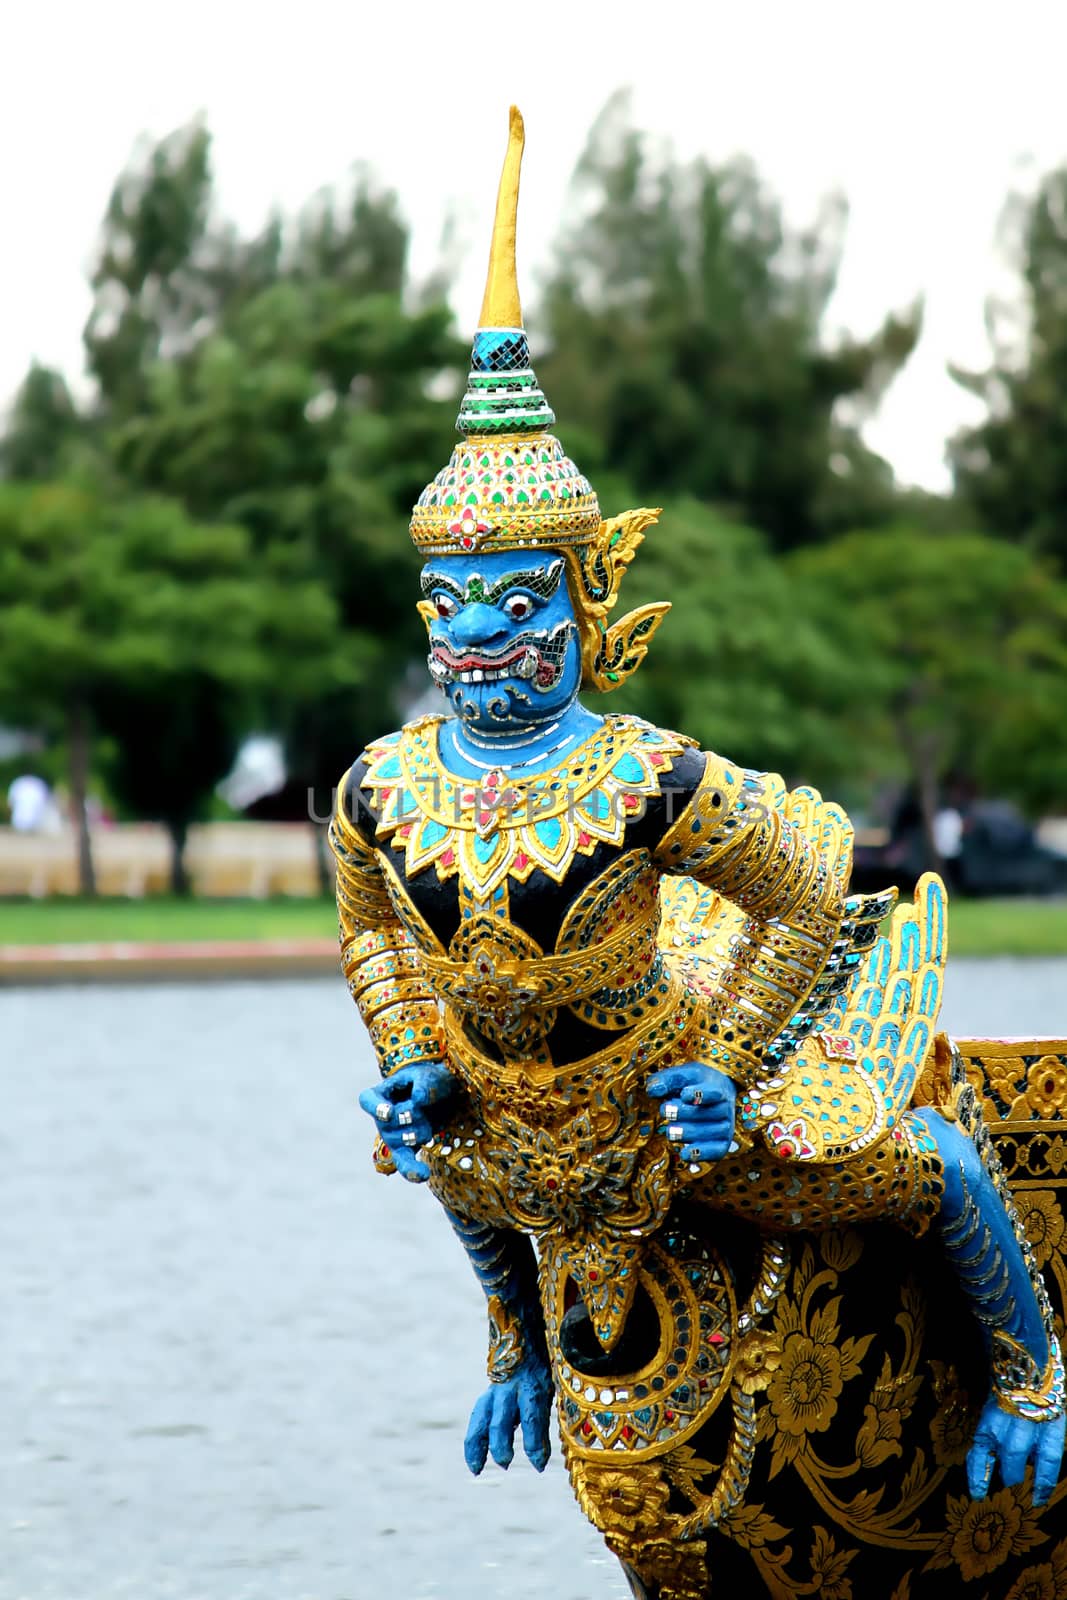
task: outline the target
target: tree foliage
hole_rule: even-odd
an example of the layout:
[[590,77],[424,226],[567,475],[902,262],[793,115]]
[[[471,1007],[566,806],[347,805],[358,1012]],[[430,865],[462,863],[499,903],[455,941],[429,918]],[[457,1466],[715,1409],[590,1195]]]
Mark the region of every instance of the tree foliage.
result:
[[[659,723],[679,729],[746,766],[778,770],[792,781],[826,785],[859,779],[862,759],[849,727],[865,714],[865,685],[855,663],[856,631],[846,612],[837,626],[826,628],[811,584],[786,568],[757,530],[731,521],[690,499],[668,502],[629,574],[620,607],[668,597],[673,605],[633,683],[610,699],[612,708],[631,709]],[[633,503],[632,493],[608,480],[611,504]]]
[[[750,164],[680,163],[655,151],[617,97],[592,129],[540,310],[549,352],[536,362],[569,452],[594,479],[605,508],[667,501],[626,584],[626,604],[667,597],[674,605],[639,676],[607,704],[680,728],[735,759],[856,799],[901,772],[920,783],[928,820],[950,772],[1036,808],[1064,805],[1067,607],[1062,581],[1025,544],[1067,560],[1067,409],[1067,172],[1049,177],[1033,204],[1012,212],[1025,292],[1020,316],[996,315],[994,366],[965,380],[989,402],[989,420],[954,443],[957,483],[998,539],[962,532],[959,504],[899,489],[858,431],[916,343],[918,308],[889,315],[872,339],[827,341],[824,328],[842,253],[847,210],[831,198],[809,230],[791,228]],[[122,807],[170,827],[180,885],[182,842],[246,733],[269,727],[285,737],[294,790],[332,785],[360,745],[400,715],[424,641],[414,606],[419,561],[405,534],[411,502],[448,457],[467,350],[454,336],[443,277],[417,287],[408,273],[408,231],[396,197],[359,169],[348,188],[246,237],[217,213],[208,131],[198,122],[138,151],[117,181],[103,220],[85,346],[96,395],[79,408],[62,376],[34,365],[15,400],[0,447],[0,718],[59,732],[82,814],[93,751]],[[83,874],[92,874],[83,827]]]
[[1067,167],[1047,175],[1031,200],[1015,195],[1006,206],[1002,222],[1002,243],[1019,270],[1021,293],[1017,301],[989,303],[986,316],[993,347],[992,365],[980,373],[953,369],[956,380],[986,403],[987,416],[978,426],[960,431],[949,449],[958,490],[994,533],[1028,542],[1054,556],[1067,570]]
[[828,628],[846,614],[856,630],[852,657],[866,692],[865,746],[884,771],[898,753],[918,790],[931,846],[933,817],[943,785],[950,776],[967,778],[983,791],[1015,799],[1031,810],[1061,804],[1067,791],[1067,766],[1061,734],[1067,714],[1067,585],[1030,552],[984,535],[961,533],[934,537],[904,527],[870,533],[855,533],[792,557],[791,570],[814,586],[809,591]]
[[7,420],[6,430],[0,441],[0,477],[24,481],[42,481],[58,476],[77,459],[78,447],[86,433],[86,420],[78,411],[63,375],[34,362],[16,396]]
[[[86,743],[93,732],[115,735],[123,750],[117,782],[139,813],[165,822],[180,847],[185,828],[232,760],[244,713],[265,695],[272,674],[282,673],[308,690],[334,628],[334,605],[323,587],[312,582],[246,581],[252,542],[243,527],[195,522],[171,499],[115,497],[114,491],[86,483],[57,481],[46,485],[0,485],[0,717],[66,730],[72,755],[71,787],[83,839],[82,872],[85,889],[93,885],[84,821]],[[209,723],[181,732],[193,688],[199,705],[211,704]]]
[[309,785],[333,782],[355,747],[395,714],[394,691],[421,639],[412,600],[417,561],[406,537],[407,510],[451,447],[452,406],[428,396],[429,381],[463,359],[442,300],[410,307],[406,269],[407,233],[394,197],[359,174],[348,202],[321,197],[287,230],[276,220],[250,242],[213,218],[208,136],[196,127],[164,141],[120,179],[109,207],[86,343],[106,407],[110,456],[126,482],[174,498],[192,515],[239,523],[251,537],[248,582],[312,579],[327,587],[337,607],[337,676],[324,675],[311,695],[293,696],[291,682],[277,678],[273,719],[288,730],[289,758]]
[[579,166],[543,310],[553,354],[538,366],[556,411],[601,445],[603,463],[630,478],[643,495],[685,494],[726,507],[784,549],[891,511],[892,475],[863,445],[855,423],[869,412],[916,344],[920,321],[917,308],[888,317],[872,340],[825,343],[820,332],[840,264],[847,208],[839,197],[827,202],[812,229],[787,229],[777,204],[751,166],[740,160],[714,167],[701,158],[686,167],[654,153],[648,139],[629,124],[627,98],[616,96],[598,120]]

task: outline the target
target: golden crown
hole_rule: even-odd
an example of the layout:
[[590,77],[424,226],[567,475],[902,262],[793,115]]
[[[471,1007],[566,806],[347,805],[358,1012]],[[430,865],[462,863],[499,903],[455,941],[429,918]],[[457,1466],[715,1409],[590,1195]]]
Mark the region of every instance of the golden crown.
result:
[[584,685],[607,690],[626,680],[645,657],[648,643],[670,605],[665,603],[642,607],[608,628],[606,618],[615,604],[622,575],[658,511],[643,509],[604,522],[593,487],[548,430],[556,420],[533,370],[518,291],[516,264],[516,223],[525,124],[514,106],[510,110],[509,139],[498,194],[486,286],[466,390],[457,421],[462,440],[443,469],[423,491],[413,511],[409,532],[417,548],[426,556],[551,547],[564,553],[581,636]]

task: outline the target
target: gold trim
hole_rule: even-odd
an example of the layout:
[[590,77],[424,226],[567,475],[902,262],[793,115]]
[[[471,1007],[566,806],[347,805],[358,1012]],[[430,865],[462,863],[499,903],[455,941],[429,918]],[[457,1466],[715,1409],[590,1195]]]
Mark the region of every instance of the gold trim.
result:
[[[738,1333],[738,1309],[731,1275],[713,1248],[695,1244],[677,1259],[652,1240],[647,1243],[634,1273],[655,1307],[661,1331],[659,1349],[639,1370],[596,1379],[565,1360],[558,1338],[567,1304],[567,1287],[575,1266],[567,1245],[553,1238],[545,1242],[542,1260],[542,1298],[550,1355],[557,1386],[557,1414],[565,1446],[583,1460],[627,1466],[661,1457],[695,1435],[729,1388]],[[678,1366],[675,1377],[663,1381],[667,1364]],[[686,1307],[683,1317],[671,1310],[676,1301]],[[674,1360],[679,1344],[685,1348],[683,1361]]]
[[[591,856],[602,843],[617,846],[624,842],[627,820],[640,814],[643,801],[660,794],[660,781],[674,758],[694,742],[629,716],[608,716],[562,765],[525,779],[510,776],[505,767],[474,778],[458,778],[445,767],[437,750],[441,717],[427,717],[409,725],[389,741],[370,748],[362,787],[374,795],[379,840],[403,854],[404,874],[410,880],[432,864],[442,881],[455,876],[484,902],[511,878],[523,884],[538,869],[555,882],[563,882],[576,855]],[[613,770],[627,759],[632,770],[626,776]]]

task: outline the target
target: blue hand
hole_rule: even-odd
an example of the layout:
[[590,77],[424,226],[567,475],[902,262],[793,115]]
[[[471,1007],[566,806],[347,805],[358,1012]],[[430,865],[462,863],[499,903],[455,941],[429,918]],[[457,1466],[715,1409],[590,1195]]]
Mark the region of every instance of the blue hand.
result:
[[418,1160],[415,1152],[430,1139],[443,1120],[442,1112],[457,1087],[457,1081],[443,1064],[424,1062],[399,1070],[379,1083],[362,1091],[358,1098],[363,1110],[374,1119],[378,1131],[393,1157],[399,1172],[409,1181],[424,1182],[430,1175],[430,1167]]
[[999,1462],[1002,1483],[1008,1487],[1021,1483],[1028,1465],[1032,1463],[1034,1469],[1033,1504],[1039,1507],[1047,1502],[1058,1480],[1064,1445],[1067,1417],[1063,1416],[1044,1422],[1031,1422],[1007,1413],[991,1397],[984,1406],[967,1461],[968,1484],[972,1498],[983,1499],[988,1492],[994,1467]]
[[498,1465],[506,1470],[513,1458],[515,1429],[521,1423],[525,1453],[538,1472],[544,1471],[551,1452],[549,1426],[553,1390],[549,1367],[537,1357],[528,1357],[510,1380],[490,1385],[474,1405],[464,1443],[465,1460],[472,1474],[480,1474],[490,1453]]
[[695,1062],[665,1068],[653,1074],[646,1083],[646,1092],[655,1098],[666,1097],[661,1128],[686,1162],[713,1162],[734,1150],[736,1090],[732,1081],[718,1069]]

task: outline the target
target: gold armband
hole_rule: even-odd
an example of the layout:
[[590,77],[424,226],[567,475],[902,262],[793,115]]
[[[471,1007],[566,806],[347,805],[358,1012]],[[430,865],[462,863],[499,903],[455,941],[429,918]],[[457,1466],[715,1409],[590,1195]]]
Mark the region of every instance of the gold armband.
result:
[[503,1383],[513,1378],[525,1359],[526,1349],[521,1322],[517,1313],[506,1306],[499,1296],[494,1295],[488,1300],[489,1322],[489,1349],[487,1363],[487,1374],[492,1383]]
[[337,901],[340,921],[342,969],[376,1051],[382,1076],[388,1076],[403,1067],[426,1061],[443,1061],[445,1054],[444,1034],[435,995],[420,965],[419,953],[411,935],[398,920],[376,850],[346,816],[344,808],[348,777],[339,785],[337,809],[330,827],[329,840],[337,862]]
[[1061,1416],[1065,1408],[1065,1376],[1062,1356],[1058,1342],[1054,1336],[1049,1335],[1049,1359],[1042,1373],[1025,1347],[1001,1329],[996,1329],[992,1336],[993,1389],[998,1405],[1009,1414],[1031,1422],[1045,1422]]
[[427,997],[414,1003],[392,1007],[369,1022],[368,1030],[378,1056],[382,1077],[388,1077],[401,1068],[423,1062],[441,1062],[445,1056],[444,1037],[436,1002]]

